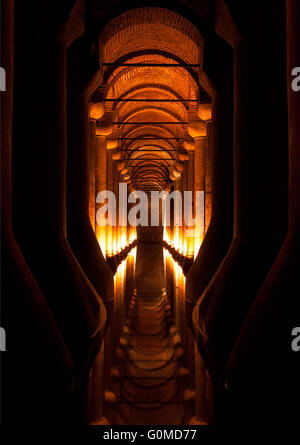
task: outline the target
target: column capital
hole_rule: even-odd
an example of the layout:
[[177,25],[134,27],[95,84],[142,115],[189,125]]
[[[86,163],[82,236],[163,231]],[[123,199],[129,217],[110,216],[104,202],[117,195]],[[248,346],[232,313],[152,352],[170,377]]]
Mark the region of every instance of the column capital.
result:
[[200,138],[201,137],[206,136],[206,123],[201,121],[197,121],[189,123],[187,129],[190,136],[194,139]]

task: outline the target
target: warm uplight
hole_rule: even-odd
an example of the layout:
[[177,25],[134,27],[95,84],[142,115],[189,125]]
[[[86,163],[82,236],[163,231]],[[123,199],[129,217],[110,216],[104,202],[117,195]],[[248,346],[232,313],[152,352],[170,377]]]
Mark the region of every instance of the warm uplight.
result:
[[105,228],[101,228],[101,229],[98,241],[102,252],[104,256],[105,258],[106,256],[106,250],[107,252],[106,243],[106,233]]

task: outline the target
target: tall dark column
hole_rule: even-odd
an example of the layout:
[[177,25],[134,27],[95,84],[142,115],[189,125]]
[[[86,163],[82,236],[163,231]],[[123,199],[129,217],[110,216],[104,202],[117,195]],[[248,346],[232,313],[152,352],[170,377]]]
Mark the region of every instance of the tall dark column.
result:
[[96,137],[95,133],[96,129],[96,125],[94,121],[91,120],[89,123],[89,173],[90,180],[89,181],[90,185],[89,192],[89,218],[93,229],[95,232],[96,226],[96,168]]
[[46,1],[27,4],[18,2],[15,11],[16,25],[15,52],[15,76],[13,137],[14,149],[13,158],[14,180],[13,186],[14,196],[14,228],[18,242],[26,260],[52,311],[81,378],[88,373],[89,361],[99,345],[103,331],[101,317],[106,315],[101,299],[91,284],[71,250],[67,240],[66,223],[66,48],[84,32],[84,19],[82,11],[82,1],[73,2],[72,15],[69,4],[56,8],[58,2]]
[[291,84],[293,79],[291,75],[293,68],[300,65],[300,6],[297,0],[287,0],[287,22],[286,26],[287,44],[287,84],[288,106],[289,146],[289,223],[288,234],[278,255],[261,289],[257,296],[229,359],[227,370],[227,386],[230,391],[235,418],[245,422],[250,411],[255,412],[255,422],[260,421],[264,423],[271,421],[280,413],[281,424],[293,425],[298,419],[298,411],[295,407],[299,400],[299,379],[300,371],[299,352],[292,351],[292,341],[296,338],[292,334],[293,329],[299,325],[300,302],[299,269],[300,175],[300,128],[299,124],[300,106],[300,92],[293,91]]
[[[113,282],[113,275],[104,258],[89,219],[89,185],[90,181],[88,165],[89,151],[89,124],[88,120],[89,114],[88,106],[90,97],[101,81],[101,76],[100,72],[93,73],[89,56],[89,43],[85,38],[81,38],[70,47],[68,51],[68,129],[68,181],[67,185],[68,195],[68,238],[72,249],[82,268],[104,302],[110,318],[112,312],[114,295]],[[96,158],[96,186],[97,188],[98,177],[97,173],[99,169],[106,169],[106,165],[98,165],[99,158]]]
[[[199,332],[199,342],[203,341],[209,364],[211,368],[223,374],[227,359],[253,301],[268,272],[284,238],[287,228],[287,142],[285,50],[285,10],[283,1],[275,2],[270,9],[268,2],[262,1],[232,2],[234,17],[243,34],[243,38],[235,45],[234,55],[235,76],[235,86],[234,197],[234,239],[229,251],[214,277],[202,295],[194,313],[195,329],[199,328],[199,320],[204,322]],[[268,74],[272,65],[272,75]]]

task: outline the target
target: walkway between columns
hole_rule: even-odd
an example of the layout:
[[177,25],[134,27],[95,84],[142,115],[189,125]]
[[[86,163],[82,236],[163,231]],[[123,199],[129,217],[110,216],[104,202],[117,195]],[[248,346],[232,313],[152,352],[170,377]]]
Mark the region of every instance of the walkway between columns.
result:
[[120,375],[118,387],[118,410],[114,420],[114,424],[165,424],[178,425],[184,423],[184,412],[182,390],[182,377],[187,371],[179,366],[179,359],[183,352],[179,346],[180,339],[176,332],[174,327],[170,328],[171,315],[164,284],[164,270],[162,236],[160,229],[154,228],[148,228],[138,231],[138,240],[136,270],[136,288],[132,297],[126,326],[122,332],[126,335],[121,338],[120,364],[119,365]]

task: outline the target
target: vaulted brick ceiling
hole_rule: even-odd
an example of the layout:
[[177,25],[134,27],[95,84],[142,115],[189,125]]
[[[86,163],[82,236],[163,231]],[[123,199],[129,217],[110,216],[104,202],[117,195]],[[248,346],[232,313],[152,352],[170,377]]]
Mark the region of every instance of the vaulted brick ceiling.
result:
[[[102,120],[115,122],[110,139],[118,138],[118,145],[115,150],[120,151],[119,162],[125,161],[122,171],[125,179],[129,182],[132,189],[153,190],[171,189],[173,181],[180,177],[181,161],[187,154],[184,141],[193,142],[187,130],[187,122],[198,121],[197,107],[203,91],[198,82],[199,65],[201,61],[201,35],[195,26],[177,13],[166,9],[149,7],[131,10],[117,17],[107,24],[100,35],[101,58],[105,63],[104,70],[103,83],[97,92],[97,98],[104,102],[104,115]],[[177,63],[185,66],[175,67]],[[148,66],[152,64],[163,66]],[[164,66],[170,63],[174,66]],[[139,138],[149,138],[147,141]]]

